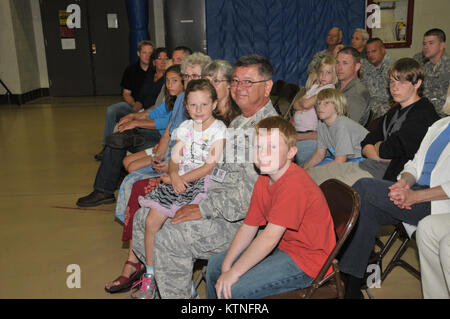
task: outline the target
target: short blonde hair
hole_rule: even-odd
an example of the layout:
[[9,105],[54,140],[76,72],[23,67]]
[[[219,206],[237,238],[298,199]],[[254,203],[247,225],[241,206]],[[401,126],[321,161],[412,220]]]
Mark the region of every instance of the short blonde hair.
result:
[[328,101],[334,104],[336,112],[339,116],[348,116],[347,103],[346,97],[345,97],[343,93],[336,89],[324,89],[319,92],[317,96],[316,103],[316,108],[320,101]]
[[266,129],[268,134],[270,134],[272,129],[278,129],[280,134],[285,142],[289,149],[292,147],[296,146],[297,138],[297,133],[295,127],[287,120],[279,116],[274,116],[266,118],[257,123],[255,129],[257,135],[260,129]]
[[148,46],[146,45],[153,47],[151,48],[155,48],[155,46],[153,42],[149,40],[143,40],[138,43],[138,51],[141,51],[143,46]]
[[326,66],[331,66],[333,77],[333,82],[332,84],[336,85],[338,82],[338,80],[336,72],[336,59],[332,56],[326,56],[320,61],[317,67],[317,74],[319,77],[320,69],[321,67]]

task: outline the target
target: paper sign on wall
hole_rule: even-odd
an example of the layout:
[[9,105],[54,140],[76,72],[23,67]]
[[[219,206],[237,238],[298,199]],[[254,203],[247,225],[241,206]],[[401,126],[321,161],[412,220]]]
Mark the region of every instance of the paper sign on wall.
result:
[[61,41],[62,49],[65,50],[74,50],[76,49],[76,45],[75,40],[74,38],[62,38]]
[[107,21],[108,29],[118,29],[118,19],[117,14],[113,13],[108,13],[107,16]]

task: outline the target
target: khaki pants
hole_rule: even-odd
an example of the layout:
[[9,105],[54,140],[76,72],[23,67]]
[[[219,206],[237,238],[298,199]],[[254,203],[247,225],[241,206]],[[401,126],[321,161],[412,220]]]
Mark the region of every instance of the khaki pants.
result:
[[420,221],[416,233],[416,240],[419,250],[423,296],[427,299],[450,299],[450,213],[446,214],[441,214],[431,215],[426,217]]
[[314,181],[319,185],[325,181],[332,178],[337,179],[341,181],[350,186],[352,186],[355,182],[361,178],[370,178],[375,177],[367,171],[361,169],[358,162],[347,162],[345,163],[339,163],[328,165],[318,166],[311,168],[307,169],[307,171]]

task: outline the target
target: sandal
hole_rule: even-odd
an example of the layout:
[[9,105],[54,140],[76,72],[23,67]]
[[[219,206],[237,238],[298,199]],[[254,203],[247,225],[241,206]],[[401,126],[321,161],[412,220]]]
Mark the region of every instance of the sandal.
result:
[[135,262],[128,261],[124,264],[127,265],[127,264],[137,269],[129,276],[131,277],[126,277],[122,275],[116,278],[113,282],[119,282],[119,284],[117,285],[112,286],[109,288],[105,287],[105,291],[109,292],[110,293],[116,293],[121,292],[127,290],[131,287],[133,283],[139,280],[141,276],[145,273],[145,268],[143,264],[139,262],[133,263]]

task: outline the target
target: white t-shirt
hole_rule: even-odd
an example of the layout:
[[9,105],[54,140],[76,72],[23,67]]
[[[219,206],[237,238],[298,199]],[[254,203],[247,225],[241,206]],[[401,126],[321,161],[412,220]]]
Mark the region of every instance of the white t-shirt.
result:
[[181,176],[192,170],[202,166],[205,164],[208,158],[212,144],[216,141],[226,138],[226,126],[221,120],[215,120],[205,131],[198,131],[194,130],[194,121],[191,119],[181,123],[176,132],[177,136],[177,139],[183,142],[182,156],[180,161],[178,174]]

